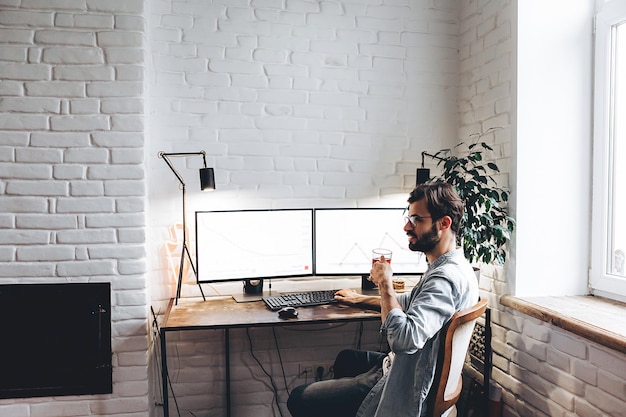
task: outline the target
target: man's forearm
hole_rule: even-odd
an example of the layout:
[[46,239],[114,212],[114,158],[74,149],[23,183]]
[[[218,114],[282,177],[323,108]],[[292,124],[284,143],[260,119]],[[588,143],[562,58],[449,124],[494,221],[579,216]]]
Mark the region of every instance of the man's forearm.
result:
[[380,299],[381,313],[381,320],[384,322],[387,315],[392,309],[397,308],[401,308],[400,304],[398,303],[395,291],[394,291],[391,283],[388,279],[379,284]]
[[378,296],[371,296],[363,295],[359,298],[358,303],[359,305],[367,307],[373,310],[380,311],[381,309],[381,298]]

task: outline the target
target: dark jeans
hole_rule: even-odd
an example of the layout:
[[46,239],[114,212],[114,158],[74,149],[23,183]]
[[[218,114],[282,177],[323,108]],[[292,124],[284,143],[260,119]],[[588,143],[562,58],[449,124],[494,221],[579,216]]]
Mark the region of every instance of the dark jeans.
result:
[[382,362],[386,355],[378,352],[354,350],[344,350],[337,355],[334,365],[334,379],[315,382],[296,387],[292,392],[287,402],[288,409],[293,417],[354,417],[361,403],[371,389],[382,376]]

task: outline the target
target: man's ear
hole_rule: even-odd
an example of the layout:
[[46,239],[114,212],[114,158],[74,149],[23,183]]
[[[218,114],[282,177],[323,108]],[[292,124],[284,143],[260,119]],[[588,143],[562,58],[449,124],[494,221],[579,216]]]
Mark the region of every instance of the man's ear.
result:
[[440,219],[439,220],[440,224],[440,228],[441,230],[448,229],[450,228],[452,224],[452,220],[450,216],[444,216]]

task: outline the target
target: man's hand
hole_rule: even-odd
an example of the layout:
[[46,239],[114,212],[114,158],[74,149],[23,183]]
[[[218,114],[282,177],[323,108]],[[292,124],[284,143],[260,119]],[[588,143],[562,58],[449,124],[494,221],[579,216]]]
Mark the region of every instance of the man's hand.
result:
[[371,270],[370,277],[371,281],[379,288],[387,283],[392,289],[392,280],[393,272],[390,265],[386,260],[384,256],[381,256],[379,262],[374,263]]
[[397,300],[395,291],[394,291],[392,282],[393,272],[390,264],[386,262],[384,256],[380,256],[380,261],[373,264],[370,275],[373,283],[378,287],[380,296],[381,316],[382,322],[384,323],[386,316],[392,309],[401,307]]
[[336,292],[334,298],[338,301],[343,303],[355,305],[358,304],[373,310],[380,311],[380,297],[376,296],[369,296],[361,294],[352,289],[343,289]]
[[338,301],[348,304],[357,304],[363,301],[363,299],[366,297],[352,289],[343,289],[336,292],[334,298]]

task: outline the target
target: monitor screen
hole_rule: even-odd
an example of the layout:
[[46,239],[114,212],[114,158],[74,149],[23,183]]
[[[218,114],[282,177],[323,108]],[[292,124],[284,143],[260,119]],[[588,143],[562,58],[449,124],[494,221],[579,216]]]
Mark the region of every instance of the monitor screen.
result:
[[362,275],[369,274],[371,267],[371,254],[373,248],[384,248],[392,250],[392,260],[391,265],[395,274],[419,274],[424,272],[427,267],[425,256],[420,252],[413,252],[408,247],[408,239],[403,229],[405,208],[356,208],[352,209],[315,209],[315,273],[319,275]]
[[268,278],[313,275],[313,209],[281,209],[276,210],[200,211],[196,212],[196,252],[198,272],[198,283],[203,283],[261,278]]

